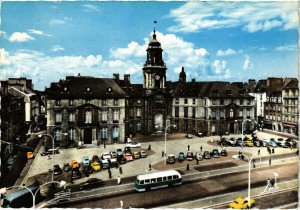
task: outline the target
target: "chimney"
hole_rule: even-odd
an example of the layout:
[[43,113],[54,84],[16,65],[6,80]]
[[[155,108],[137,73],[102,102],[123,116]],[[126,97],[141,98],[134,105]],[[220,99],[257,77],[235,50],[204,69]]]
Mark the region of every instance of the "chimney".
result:
[[114,73],[113,75],[113,79],[118,81],[119,79],[119,73]]
[[125,82],[129,82],[130,84],[130,74],[124,74],[124,80]]
[[192,78],[192,83],[195,83],[196,82],[195,78]]

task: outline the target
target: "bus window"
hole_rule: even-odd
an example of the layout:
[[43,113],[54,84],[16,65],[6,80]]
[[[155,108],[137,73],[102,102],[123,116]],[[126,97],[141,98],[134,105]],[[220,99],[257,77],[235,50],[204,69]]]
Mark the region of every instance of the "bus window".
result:
[[147,179],[145,180],[145,184],[147,184],[151,182],[149,181],[151,180]]
[[168,176],[168,180],[172,180],[172,176]]
[[157,178],[157,182],[161,182],[162,181],[162,177],[158,177],[160,178]]
[[173,175],[173,179],[178,179],[178,175]]
[[141,179],[140,184],[144,184],[144,180],[142,180]]
[[167,181],[167,177],[163,177],[163,181]]
[[156,179],[151,179],[151,183],[155,183],[156,181]]

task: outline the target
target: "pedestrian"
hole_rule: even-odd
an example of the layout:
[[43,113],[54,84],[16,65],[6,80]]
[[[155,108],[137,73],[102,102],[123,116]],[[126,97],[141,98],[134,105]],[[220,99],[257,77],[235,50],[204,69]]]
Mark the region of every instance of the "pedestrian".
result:
[[273,147],[272,149],[272,153],[274,154],[275,153],[275,149]]
[[255,165],[255,162],[257,161],[253,160],[253,168],[257,167]]
[[290,148],[292,151],[293,148],[292,144],[290,144]]
[[197,166],[199,164],[199,160],[197,158],[196,160]]
[[201,153],[203,149],[201,145],[200,149]]
[[149,163],[149,171],[153,170],[152,169],[151,163]]
[[151,144],[149,144],[148,149],[149,150],[151,150]]
[[106,144],[104,140],[103,145],[104,143],[104,148],[106,148]]
[[187,149],[189,152],[190,148],[190,145],[187,145]]
[[189,170],[189,162],[187,165],[187,170]]
[[122,168],[120,165],[119,169],[119,173],[122,174],[123,173]]
[[211,138],[211,142],[212,144],[214,140],[212,136]]
[[271,187],[274,187],[275,183],[275,179],[271,179],[273,180],[270,180]]
[[113,178],[112,177],[112,173],[110,169],[108,169],[109,179]]
[[270,186],[270,179],[268,178],[267,182],[267,186]]
[[120,176],[118,176],[118,179],[117,182],[119,186],[121,184],[121,180]]
[[269,166],[271,166],[271,157],[269,160]]
[[260,155],[260,148],[258,151],[258,155]]
[[48,156],[48,160],[52,159],[51,158],[49,153]]
[[123,209],[123,201],[121,199],[120,202],[121,209]]
[[162,151],[162,157],[164,157],[164,151]]
[[128,208],[131,209],[132,206],[130,204]]

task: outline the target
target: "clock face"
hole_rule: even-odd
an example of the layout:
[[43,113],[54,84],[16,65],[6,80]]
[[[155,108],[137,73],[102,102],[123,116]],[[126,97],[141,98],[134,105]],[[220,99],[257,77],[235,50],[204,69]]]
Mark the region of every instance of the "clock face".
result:
[[158,80],[160,79],[160,75],[155,75],[155,79]]

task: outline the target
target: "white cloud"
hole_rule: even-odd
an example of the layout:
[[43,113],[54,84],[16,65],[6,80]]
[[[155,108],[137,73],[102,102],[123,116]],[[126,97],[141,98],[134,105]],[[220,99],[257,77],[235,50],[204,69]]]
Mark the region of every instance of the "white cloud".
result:
[[53,18],[49,21],[49,25],[52,26],[58,25],[62,25],[67,24],[70,20],[71,22],[71,18],[65,17],[63,19],[59,19]]
[[60,51],[64,51],[64,48],[62,46],[58,45],[54,45],[51,50],[51,51],[56,52]]
[[237,54],[238,53],[234,50],[230,48],[225,51],[219,50],[217,52],[217,56],[225,56]]
[[28,32],[32,34],[43,36],[52,36],[48,34],[47,34],[42,31],[34,29],[29,29]]
[[227,66],[227,62],[223,60],[224,61],[216,60],[215,60],[212,65],[212,70],[210,77],[212,78],[214,77],[218,79],[223,80],[230,79],[231,77],[231,72],[228,68]]
[[284,30],[293,29],[297,29],[298,25],[297,2],[189,2],[170,12],[169,17],[173,18],[177,24],[167,29],[172,32],[195,32],[201,30],[225,28],[230,28],[240,26],[247,32],[266,31],[276,28]]
[[96,11],[94,12],[100,11],[100,8],[98,6],[91,4],[85,4],[81,6],[83,7],[85,12],[89,12]]
[[12,42],[26,42],[32,40],[36,40],[33,37],[24,32],[15,32],[9,37],[9,41]]
[[250,57],[247,55],[246,54],[243,66],[243,70],[245,70],[245,71],[253,68],[253,65],[251,61],[250,62]]
[[280,51],[278,52],[287,51],[297,51],[298,50],[297,45],[283,45],[285,46],[280,46],[275,48],[275,51]]
[[147,47],[146,43],[143,45],[142,46],[140,45],[136,42],[132,42],[127,45],[127,48],[124,48],[110,49],[110,53],[113,58],[124,59],[130,58],[131,56],[140,57],[144,57]]

